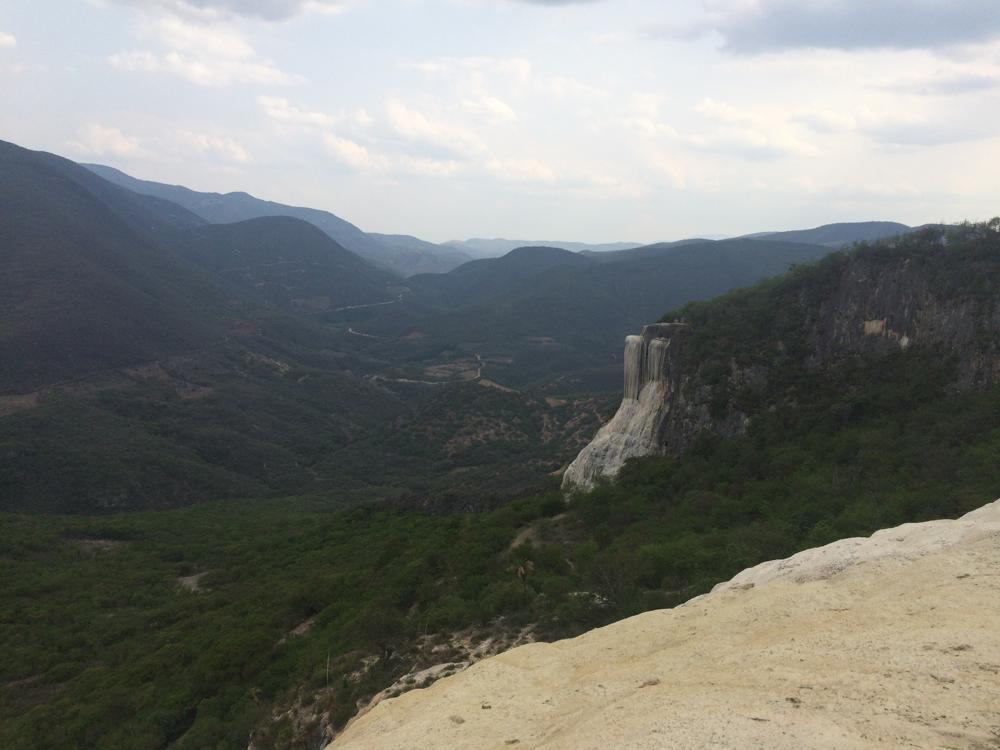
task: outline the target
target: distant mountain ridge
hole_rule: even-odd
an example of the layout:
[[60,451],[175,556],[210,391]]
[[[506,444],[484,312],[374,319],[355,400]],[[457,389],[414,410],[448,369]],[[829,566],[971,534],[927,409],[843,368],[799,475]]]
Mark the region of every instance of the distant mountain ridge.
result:
[[470,348],[493,361],[490,375],[509,387],[555,387],[569,391],[580,388],[608,389],[619,382],[621,339],[631,330],[672,307],[713,296],[786,271],[792,265],[814,261],[831,252],[830,248],[811,244],[738,239],[658,245],[606,253],[577,253],[551,247],[519,248],[502,257],[472,261],[446,274],[419,274],[406,281],[411,291],[402,305],[379,308],[359,324],[360,330],[387,340],[421,340],[425,346]]
[[256,308],[311,311],[390,301],[399,278],[361,259],[306,221],[292,217],[270,216],[216,225],[164,198],[135,192],[107,181],[70,160],[0,142],[0,298],[0,392],[26,390],[107,369],[146,362],[198,348],[222,339],[241,318],[254,315]]
[[291,206],[261,199],[244,192],[233,192],[224,194],[200,192],[182,186],[165,184],[136,178],[112,167],[94,164],[82,164],[89,170],[106,180],[135,192],[164,199],[180,205],[210,223],[229,223],[267,216],[288,216],[310,222],[347,249],[376,264],[401,276],[430,272],[445,272],[473,258],[455,249],[442,247],[407,235],[391,235],[366,233],[353,224],[330,212],[312,208]]
[[798,242],[817,244],[833,248],[843,247],[858,242],[871,242],[897,236],[911,232],[918,228],[895,222],[878,221],[834,223],[809,229],[775,232],[756,233],[745,237],[755,239],[767,239],[775,241]]
[[[661,243],[647,244],[631,242],[593,243],[570,241],[513,240],[502,238],[473,238],[436,244],[408,235],[365,232],[355,225],[330,212],[313,208],[293,206],[261,199],[242,191],[221,194],[195,191],[185,187],[136,178],[112,167],[96,164],[81,164],[104,179],[131,191],[171,201],[210,223],[229,223],[267,216],[289,216],[307,221],[323,231],[348,250],[402,277],[428,273],[446,273],[471,260],[498,257],[521,247],[546,247],[562,249],[592,257],[637,251],[643,254],[655,254],[657,248],[715,240],[693,238]],[[732,239],[761,239],[819,245],[831,248],[843,247],[862,241],[874,241],[910,232],[916,228],[895,222],[872,221],[827,224],[810,229],[749,234]]]
[[444,245],[478,257],[495,257],[522,247],[548,247],[566,250],[573,252],[610,252],[630,249],[640,247],[641,243],[624,242],[602,243],[593,244],[581,242],[524,240],[472,238],[465,240],[454,240],[443,243]]

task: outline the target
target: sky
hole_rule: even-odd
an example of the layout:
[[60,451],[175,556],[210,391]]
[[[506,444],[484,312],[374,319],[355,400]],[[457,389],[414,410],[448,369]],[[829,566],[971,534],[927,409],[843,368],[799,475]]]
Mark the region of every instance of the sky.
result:
[[347,0],[5,0],[0,6],[0,138],[81,161],[109,164],[138,177],[220,192],[243,190],[271,200],[329,210],[369,231],[413,234],[433,242],[473,237],[601,242],[647,242],[809,227],[836,221],[893,220],[912,224],[986,218],[1000,214],[1000,14],[994,0]]

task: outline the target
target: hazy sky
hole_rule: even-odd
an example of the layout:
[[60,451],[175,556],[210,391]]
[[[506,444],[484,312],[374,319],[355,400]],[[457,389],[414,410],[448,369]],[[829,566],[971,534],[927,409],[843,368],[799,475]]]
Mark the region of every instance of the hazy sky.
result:
[[367,230],[411,233],[435,241],[476,236],[595,241],[647,241],[811,226],[832,221],[886,219],[917,223],[1000,215],[1000,9],[994,0],[347,0],[4,0],[0,6],[0,139],[114,166],[141,177],[217,191],[244,190],[275,200],[329,209]]

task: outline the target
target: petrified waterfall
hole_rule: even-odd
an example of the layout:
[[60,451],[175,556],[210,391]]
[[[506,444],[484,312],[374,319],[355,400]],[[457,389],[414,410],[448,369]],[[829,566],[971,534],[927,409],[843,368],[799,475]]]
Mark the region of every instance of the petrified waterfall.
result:
[[675,383],[681,334],[687,328],[683,323],[646,325],[641,335],[631,335],[626,338],[624,360],[624,399],[613,419],[601,428],[595,437],[581,452],[564,473],[563,484],[564,489],[592,487],[598,478],[615,476],[628,458],[661,453],[661,430],[670,409],[670,401],[676,387]]

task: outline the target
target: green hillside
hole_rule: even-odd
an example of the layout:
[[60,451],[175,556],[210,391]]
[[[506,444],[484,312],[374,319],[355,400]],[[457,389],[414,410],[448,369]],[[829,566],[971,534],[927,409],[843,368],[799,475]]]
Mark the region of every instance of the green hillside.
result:
[[[146,361],[208,345],[222,335],[230,316],[225,295],[203,274],[165,248],[171,238],[198,225],[201,221],[176,206],[135,195],[105,182],[68,161],[0,142],[0,393],[32,391],[39,386],[109,368]],[[166,244],[151,238],[160,234]]]
[[393,288],[398,282],[395,276],[371,265],[342,247],[309,223],[288,217],[265,217],[235,223],[205,225],[194,230],[184,254],[193,261],[237,284],[268,305],[275,305],[284,309],[313,312],[345,306],[378,303],[394,298]]
[[751,235],[755,239],[766,239],[776,241],[820,244],[833,248],[839,248],[851,245],[857,242],[871,242],[898,236],[911,232],[914,228],[895,222],[877,222],[854,222],[829,224],[810,229],[779,232],[770,232]]
[[254,503],[217,503],[184,510],[93,518],[0,516],[0,567],[12,585],[0,591],[0,743],[14,750],[39,747],[195,748],[244,746],[252,734],[256,748],[306,748],[315,745],[322,720],[339,727],[370,696],[412,669],[462,657],[460,641],[511,636],[530,624],[537,638],[563,637],[651,608],[677,605],[748,566],[840,538],[906,522],[959,515],[1000,495],[1000,384],[962,384],[963,350],[914,346],[887,354],[840,356],[810,367],[810,327],[855,268],[905,263],[934,284],[935,294],[978,311],[977,351],[996,357],[1000,325],[992,324],[1000,280],[1000,222],[911,238],[838,256],[754,287],[679,311],[697,329],[686,368],[707,374],[731,356],[769,367],[771,388],[755,406],[747,433],[733,439],[704,434],[679,455],[632,461],[617,482],[565,501],[554,489],[487,512],[460,512],[443,497],[335,511],[338,494]]
[[410,353],[435,346],[460,347],[494,359],[489,376],[507,386],[536,388],[556,394],[619,389],[623,338],[668,309],[693,300],[705,299],[785,271],[792,265],[821,258],[831,250],[817,245],[749,240],[731,240],[719,242],[680,243],[609,253],[596,258],[553,248],[520,248],[501,258],[473,261],[447,274],[419,275],[407,280],[411,291],[401,305],[377,309],[351,319],[357,329],[383,339],[358,345],[389,358],[401,349]]
[[[0,150],[0,266],[0,456],[0,509],[87,512],[184,505],[212,498],[258,496],[338,487],[362,500],[394,495],[426,485],[432,467],[403,476],[374,471],[386,454],[380,443],[401,418],[415,435],[434,423],[438,450],[471,418],[497,427],[528,420],[512,433],[538,451],[545,469],[510,471],[508,489],[557,468],[575,448],[557,441],[558,428],[543,442],[539,426],[544,412],[561,425],[575,416],[518,394],[497,399],[460,398],[468,413],[414,419],[434,392],[403,393],[362,377],[380,366],[344,347],[345,332],[316,323],[314,313],[342,306],[376,304],[398,298],[393,277],[345,250],[308,223],[288,217],[271,217],[210,226],[177,205],[122,189],[61,158],[4,144]],[[477,473],[503,471],[489,464],[499,457],[501,466],[520,465],[519,456],[467,454],[484,439],[470,428],[471,445],[443,453],[433,467],[446,485],[448,468],[463,468],[466,486]]]
[[261,199],[244,192],[232,192],[224,194],[199,192],[184,187],[137,179],[114,168],[88,163],[85,167],[106,180],[140,194],[154,196],[179,205],[211,223],[229,223],[269,216],[284,216],[296,218],[313,224],[342,246],[372,262],[400,276],[426,272],[444,272],[470,260],[470,256],[454,248],[439,246],[411,236],[366,233],[354,225],[328,211],[287,205]]

